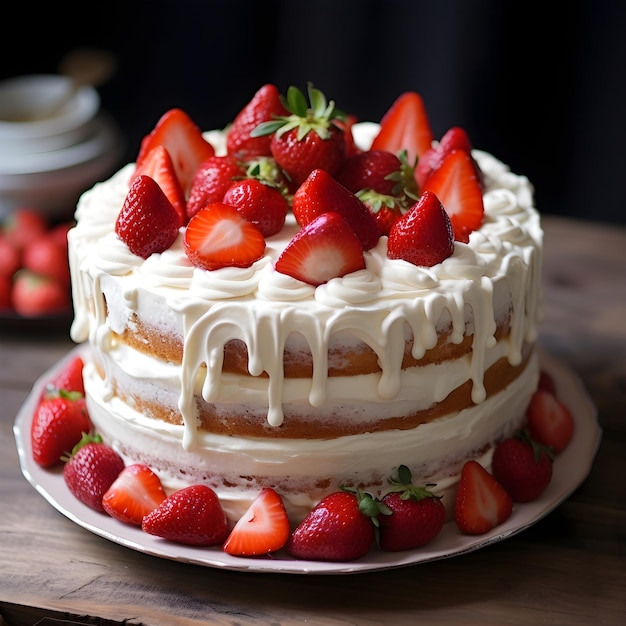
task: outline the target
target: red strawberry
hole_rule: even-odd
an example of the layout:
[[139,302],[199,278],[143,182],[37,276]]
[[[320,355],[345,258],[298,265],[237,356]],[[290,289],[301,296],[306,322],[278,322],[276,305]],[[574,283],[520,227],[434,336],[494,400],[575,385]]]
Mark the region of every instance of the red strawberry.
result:
[[12,300],[11,302],[13,283],[13,277],[10,275],[4,275],[0,273],[0,310],[3,309],[12,310]]
[[187,256],[195,266],[212,271],[224,267],[248,267],[262,256],[265,249],[265,241],[259,229],[249,221],[233,206],[219,202],[208,205],[193,216],[190,220],[185,231],[183,242]]
[[133,181],[116,221],[115,228],[116,234],[128,247],[132,253],[145,259],[154,253],[160,253],[168,249],[177,238],[180,225],[180,217],[178,213],[154,179],[145,175],[141,175]]
[[3,232],[8,237],[10,242],[19,250],[29,241],[46,232],[49,226],[47,219],[37,210],[25,207],[20,207],[9,214],[3,225]]
[[425,105],[420,95],[415,92],[405,92],[398,97],[381,119],[379,132],[372,142],[371,149],[381,149],[397,154],[403,150],[407,151],[407,159],[410,164],[414,164],[417,158],[421,156],[432,147],[433,135]]
[[470,460],[465,463],[462,470],[455,503],[455,519],[458,527],[462,533],[472,535],[483,534],[507,520],[512,513],[513,505],[511,497],[502,485],[485,469],[476,460]]
[[301,229],[287,245],[275,262],[275,270],[315,286],[325,283],[332,279],[365,268],[365,262],[360,242],[348,223],[339,213],[329,212],[320,215]]
[[[420,189],[422,188],[426,181],[435,170],[439,168],[448,154],[454,150],[460,150],[466,152],[471,158],[472,145],[466,131],[462,128],[457,126],[451,128],[444,134],[439,142],[420,157],[415,170],[415,178]],[[472,162],[482,189],[483,185],[483,175],[472,156]]]
[[185,195],[179,181],[171,158],[166,148],[161,145],[157,145],[148,153],[143,161],[136,169],[133,180],[142,175],[146,175],[154,179],[176,210],[180,219],[180,226],[184,225],[187,220]]
[[75,355],[60,372],[57,373],[46,385],[44,395],[49,395],[59,390],[63,390],[67,392],[79,392],[83,397],[85,392],[82,371],[83,373],[84,362],[81,356]]
[[124,462],[122,458],[114,449],[102,442],[101,436],[96,435],[95,437],[85,436],[73,449],[70,456],[65,458],[66,463],[63,469],[64,480],[70,491],[78,500],[97,511],[104,512],[102,501],[103,496],[124,468]]
[[171,494],[142,519],[142,530],[148,533],[181,544],[206,547],[222,544],[228,535],[228,522],[224,511],[216,494],[210,487],[203,485],[193,485],[181,489]]
[[77,391],[70,391],[60,390],[55,393],[50,392],[44,395],[36,407],[31,424],[30,437],[33,460],[42,467],[51,467],[61,463],[61,458],[64,454],[68,454],[81,439],[84,433],[89,433],[92,427],[83,395]]
[[368,250],[377,244],[379,237],[379,232],[376,222],[365,204],[355,195],[334,179],[329,173],[322,169],[314,169],[293,196],[292,209],[298,223],[303,227],[320,215],[327,212],[337,212],[346,220],[361,242],[362,250]]
[[271,140],[270,135],[252,137],[251,132],[260,124],[288,114],[280,99],[280,94],[277,87],[272,84],[265,84],[258,90],[250,101],[236,116],[227,134],[227,153],[242,161],[246,161],[261,156],[271,156],[270,146]]
[[538,385],[538,389],[543,389],[552,393],[556,395],[556,385],[554,379],[549,372],[545,370],[541,370]]
[[38,274],[68,285],[70,280],[67,247],[60,244],[56,239],[47,232],[36,237],[25,243],[22,249],[22,267],[30,270]]
[[66,282],[60,282],[22,267],[14,276],[13,286],[11,296],[11,303],[14,310],[20,315],[27,317],[36,317],[67,312],[71,307],[71,293]]
[[182,189],[186,193],[189,188],[193,175],[202,162],[214,154],[214,147],[203,138],[201,130],[185,112],[178,108],[173,108],[163,114],[151,132],[142,139],[135,167],[140,168],[147,156],[155,146],[161,145],[166,148],[171,158]]
[[527,431],[521,430],[516,436],[505,439],[496,446],[492,459],[492,473],[495,479],[504,487],[515,502],[529,502],[538,498],[551,481],[553,468],[552,459],[547,448],[536,443],[529,438]]
[[565,449],[573,437],[575,426],[573,415],[567,406],[551,391],[544,389],[538,389],[533,395],[527,410],[528,429],[531,438],[538,443],[551,447],[554,453],[558,454]]
[[356,145],[352,131],[352,127],[358,120],[356,116],[348,114],[344,119],[336,118],[333,123],[339,128],[343,130],[346,143],[345,156],[349,157],[361,151]]
[[407,209],[405,205],[406,198],[380,194],[372,190],[364,190],[357,193],[357,197],[365,204],[373,216],[378,227],[380,235],[384,235],[388,236],[393,225],[403,216]]
[[355,194],[363,189],[370,189],[385,195],[398,195],[403,190],[402,163],[398,156],[390,152],[382,150],[370,150],[357,153],[346,159],[335,177],[337,181]]
[[224,194],[236,179],[245,177],[246,171],[243,165],[233,157],[229,155],[211,157],[202,163],[194,175],[190,189],[186,209],[188,218],[192,217],[201,209],[210,204],[223,201]]
[[0,232],[0,276],[7,276],[11,277],[21,266],[21,261],[20,252],[17,247],[10,240],[8,236]]
[[422,546],[434,539],[440,532],[445,522],[445,508],[440,498],[424,487],[415,486],[411,482],[411,472],[406,466],[401,465],[398,470],[398,476],[391,479],[394,489],[383,497],[381,503],[381,513],[377,518],[379,526],[378,535],[379,546],[386,551],[398,551],[412,549]]
[[62,246],[67,252],[68,242],[68,233],[75,225],[75,221],[66,221],[53,225],[48,232],[50,236]]
[[374,525],[371,518],[378,514],[378,507],[374,500],[366,494],[339,491],[330,494],[321,500],[296,528],[291,535],[286,547],[289,554],[300,559],[331,561],[347,561],[359,558],[366,554],[372,545],[375,534]]
[[102,497],[102,504],[105,512],[124,523],[141,526],[143,517],[152,511],[167,497],[159,478],[150,467],[144,464],[136,463],[125,467],[120,473]]
[[426,191],[414,205],[391,228],[388,240],[387,256],[391,259],[402,259],[414,264],[430,267],[441,262],[452,254],[454,250],[454,245],[451,222],[436,194]]
[[282,499],[278,493],[271,488],[264,488],[259,494],[244,514],[237,522],[223,545],[223,550],[229,554],[237,556],[253,556],[267,554],[281,549],[286,543],[290,535],[290,523]]
[[310,108],[304,95],[297,87],[290,86],[283,102],[289,114],[273,121],[260,124],[252,133],[253,138],[271,134],[271,152],[276,162],[286,173],[292,182],[294,188],[301,184],[314,169],[324,169],[332,176],[338,171],[345,157],[346,147],[346,136],[343,129],[333,122],[344,117],[335,108],[334,102],[327,102],[325,95],[309,83],[308,92]]
[[470,155],[460,150],[454,150],[445,156],[441,165],[425,182],[421,192],[430,191],[435,193],[443,205],[450,218],[456,240],[467,243],[470,233],[479,228],[483,220],[484,208],[482,190]]
[[289,206],[286,198],[277,187],[267,184],[256,178],[248,178],[233,182],[224,195],[223,202],[234,207],[260,230],[263,236],[267,237],[277,234],[282,229]]

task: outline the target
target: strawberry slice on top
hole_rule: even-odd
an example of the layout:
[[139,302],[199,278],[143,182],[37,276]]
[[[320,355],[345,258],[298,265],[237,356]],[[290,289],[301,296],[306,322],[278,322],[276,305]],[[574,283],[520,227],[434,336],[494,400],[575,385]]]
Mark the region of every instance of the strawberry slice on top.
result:
[[184,110],[174,107],[163,114],[151,132],[143,138],[136,161],[136,168],[140,167],[152,149],[158,145],[164,146],[170,155],[182,189],[187,193],[193,175],[200,164],[215,153],[213,146],[205,140],[200,129]]
[[407,152],[408,162],[412,164],[428,150],[432,147],[434,137],[424,101],[418,93],[410,91],[402,93],[393,103],[383,116],[380,123],[380,129],[371,146],[372,150],[385,150],[397,154],[403,150]]
[[438,169],[426,180],[421,192],[429,191],[435,194],[439,198],[450,218],[456,240],[467,244],[471,232],[479,228],[482,223],[484,212],[484,207],[482,190],[471,155],[462,150],[454,150],[446,156]]

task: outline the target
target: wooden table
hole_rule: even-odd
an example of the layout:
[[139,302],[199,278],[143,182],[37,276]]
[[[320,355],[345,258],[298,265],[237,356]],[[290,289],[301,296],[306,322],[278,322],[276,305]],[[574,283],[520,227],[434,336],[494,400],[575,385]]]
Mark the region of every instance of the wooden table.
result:
[[626,228],[545,217],[545,311],[540,340],[545,349],[566,363],[583,381],[598,408],[603,437],[592,471],[586,481],[558,508],[530,528],[506,540],[460,557],[385,571],[333,576],[317,576],[227,571],[175,562],[133,551],[84,530],[59,513],[34,490],[21,474],[11,425],[34,380],[73,347],[65,328],[43,334],[5,329],[0,336],[0,624],[32,624],[44,616],[80,623],[188,625],[195,624],[401,624],[422,622],[441,624],[626,624],[626,269]]

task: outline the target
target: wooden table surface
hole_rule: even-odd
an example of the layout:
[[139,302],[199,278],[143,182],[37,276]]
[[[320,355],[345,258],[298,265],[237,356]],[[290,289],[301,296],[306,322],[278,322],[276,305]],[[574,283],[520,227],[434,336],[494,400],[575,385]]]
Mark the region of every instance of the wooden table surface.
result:
[[0,624],[33,624],[45,616],[70,623],[188,625],[205,623],[239,625],[427,623],[446,624],[626,624],[626,306],[626,228],[552,217],[545,217],[544,314],[540,341],[546,350],[567,364],[582,380],[597,408],[603,435],[590,476],[558,508],[531,527],[503,541],[462,556],[385,571],[333,576],[237,572],[170,561],[128,549],[77,526],[46,502],[21,474],[11,426],[35,379],[74,347],[64,326],[41,333],[4,324],[0,336]]

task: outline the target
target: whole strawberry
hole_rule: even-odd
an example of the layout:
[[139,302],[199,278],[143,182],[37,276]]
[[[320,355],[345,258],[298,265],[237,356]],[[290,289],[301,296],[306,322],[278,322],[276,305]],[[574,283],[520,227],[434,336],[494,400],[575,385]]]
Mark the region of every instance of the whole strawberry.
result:
[[96,511],[104,512],[102,501],[103,496],[124,468],[124,462],[122,458],[114,449],[102,442],[101,436],[84,436],[74,448],[66,461],[63,471],[64,480],[71,493],[79,500]]
[[373,543],[375,532],[372,517],[378,514],[378,505],[370,496],[361,492],[354,493],[346,490],[332,493],[321,500],[296,528],[292,533],[286,546],[288,553],[299,559],[331,561],[347,561],[356,559],[366,554]]
[[148,533],[178,543],[196,546],[211,546],[222,544],[228,536],[228,522],[224,511],[215,492],[210,487],[203,485],[193,485],[174,492],[143,518],[142,529]]
[[308,90],[310,106],[301,90],[294,86],[289,87],[286,98],[280,98],[289,114],[272,121],[261,123],[251,134],[254,138],[271,134],[271,152],[276,162],[286,173],[292,182],[294,189],[301,184],[314,169],[324,169],[332,176],[340,169],[346,154],[346,136],[343,128],[336,124],[334,120],[344,120],[345,116],[336,109],[333,101],[327,102],[325,95],[309,83]]
[[445,508],[440,498],[424,487],[416,486],[411,483],[411,472],[406,466],[402,465],[398,468],[398,475],[390,480],[394,488],[381,499],[381,513],[377,518],[379,526],[378,531],[378,543],[381,549],[388,551],[399,551],[417,548],[428,543],[438,535],[445,522]]
[[75,391],[83,395],[85,391],[82,373],[83,372],[84,362],[81,356],[76,355],[50,380],[46,384],[44,394],[53,392],[59,390],[65,390],[66,392]]
[[514,436],[501,441],[495,448],[492,460],[492,474],[507,491],[513,500],[520,503],[532,501],[539,497],[551,481],[553,470],[553,462],[549,450],[545,447],[531,440],[526,431],[522,429]]
[[573,414],[565,403],[559,399],[554,388],[554,382],[547,381],[544,374],[542,385],[533,395],[529,404],[526,415],[529,435],[535,441],[551,448],[554,454],[559,454],[568,446],[574,434],[575,426]]
[[177,211],[155,180],[146,175],[139,175],[133,182],[126,197],[115,224],[115,233],[128,247],[132,253],[146,260],[151,254],[164,252],[173,244],[178,234],[181,219]]
[[46,391],[36,408],[31,424],[30,437],[33,460],[42,467],[51,467],[61,463],[63,455],[69,453],[85,433],[89,432],[92,426],[88,414],[83,394],[76,391],[66,391],[62,389]]

